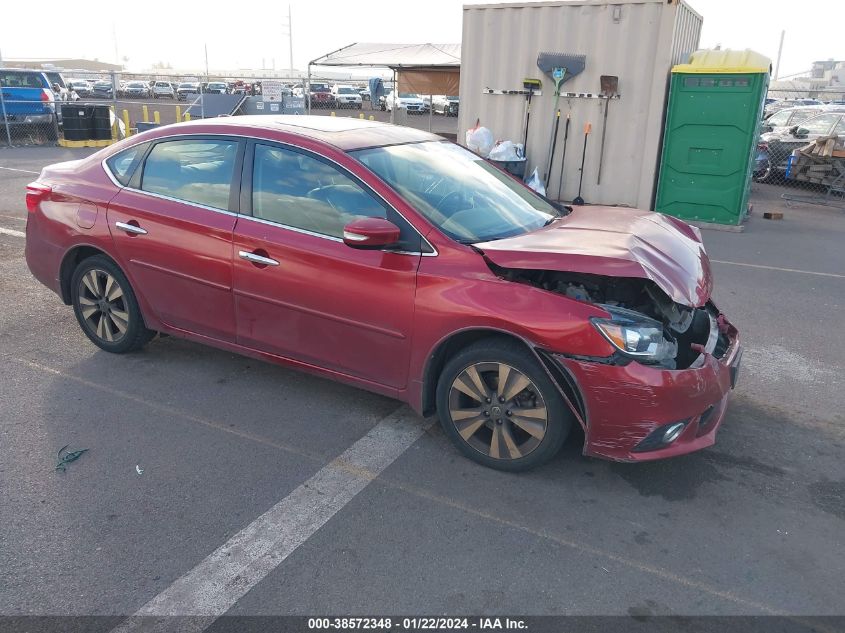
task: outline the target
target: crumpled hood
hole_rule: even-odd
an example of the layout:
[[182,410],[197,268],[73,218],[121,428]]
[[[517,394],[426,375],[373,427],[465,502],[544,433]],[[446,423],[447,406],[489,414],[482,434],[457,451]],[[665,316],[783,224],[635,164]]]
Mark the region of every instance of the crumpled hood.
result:
[[475,244],[495,265],[505,268],[573,272],[608,276],[650,279],[675,302],[692,307],[700,307],[710,298],[713,283],[709,259],[704,250],[699,230],[673,217],[642,210],[617,207],[584,206],[574,208],[570,214],[541,229],[519,236]]

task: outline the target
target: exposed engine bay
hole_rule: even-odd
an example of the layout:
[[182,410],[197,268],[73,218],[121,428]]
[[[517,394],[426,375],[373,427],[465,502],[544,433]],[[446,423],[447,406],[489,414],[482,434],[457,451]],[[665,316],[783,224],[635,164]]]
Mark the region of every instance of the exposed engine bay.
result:
[[661,355],[627,352],[621,349],[619,354],[622,358],[669,369],[683,369],[698,366],[703,362],[704,352],[719,358],[727,351],[729,341],[716,308],[711,302],[700,308],[693,308],[676,303],[651,280],[639,278],[620,278],[589,274],[539,270],[508,269],[499,267],[488,260],[488,264],[495,274],[506,280],[530,285],[566,296],[575,300],[598,305],[624,320],[627,315],[631,321],[650,322],[662,329]]

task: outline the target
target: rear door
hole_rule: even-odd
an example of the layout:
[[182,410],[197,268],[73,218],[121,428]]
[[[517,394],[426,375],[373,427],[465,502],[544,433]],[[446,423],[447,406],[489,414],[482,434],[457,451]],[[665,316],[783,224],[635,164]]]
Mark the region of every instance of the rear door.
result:
[[[108,223],[118,255],[139,290],[161,321],[172,327],[229,342],[235,340],[235,323],[232,293],[232,237],[236,219],[244,141],[224,137],[183,137],[157,141],[150,147],[140,168],[134,171],[127,187],[121,189],[108,206]],[[116,162],[112,172],[120,168]]]
[[[422,240],[418,233],[366,185],[337,165],[318,156],[293,147],[255,141],[247,150],[242,216],[237,223],[234,241],[234,289],[239,343],[394,388],[402,388],[406,381],[416,282]],[[342,242],[343,227],[355,217],[386,217],[401,227],[402,247],[391,251],[369,251],[352,249]]]

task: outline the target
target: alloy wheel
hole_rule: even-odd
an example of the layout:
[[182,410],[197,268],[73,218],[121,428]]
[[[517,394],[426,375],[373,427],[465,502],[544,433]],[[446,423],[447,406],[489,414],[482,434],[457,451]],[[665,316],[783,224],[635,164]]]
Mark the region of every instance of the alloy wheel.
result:
[[123,289],[113,275],[101,269],[91,268],[81,278],[78,289],[78,298],[80,311],[86,328],[100,340],[110,343],[116,343],[124,337],[129,326],[129,313]]
[[449,412],[451,420],[462,439],[475,450],[494,459],[511,460],[525,457],[539,446],[546,434],[548,426],[548,411],[544,400],[539,390],[525,374],[508,364],[499,362],[478,362],[467,367],[453,379],[449,394]]

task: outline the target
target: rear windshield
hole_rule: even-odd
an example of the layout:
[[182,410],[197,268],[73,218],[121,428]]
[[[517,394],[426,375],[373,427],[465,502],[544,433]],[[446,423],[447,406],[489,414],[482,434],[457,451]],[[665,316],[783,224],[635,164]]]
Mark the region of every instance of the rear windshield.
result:
[[33,72],[18,72],[0,71],[0,85],[12,88],[48,88],[49,86],[41,73]]

